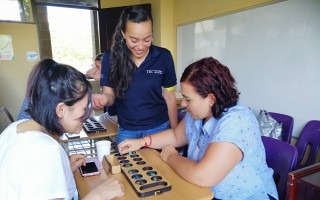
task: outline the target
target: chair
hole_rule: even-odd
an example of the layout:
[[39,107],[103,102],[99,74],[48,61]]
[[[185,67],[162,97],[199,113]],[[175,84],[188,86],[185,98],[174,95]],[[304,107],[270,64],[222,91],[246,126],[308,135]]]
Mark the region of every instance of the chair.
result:
[[291,142],[292,133],[293,129],[294,121],[293,117],[292,117],[288,115],[277,113],[271,112],[267,112],[272,116],[270,117],[274,118],[277,122],[282,124],[282,128],[281,135],[282,141],[286,142],[290,144]]
[[[179,153],[181,155],[185,157],[187,157],[188,151],[188,144],[181,147],[178,147],[177,150]],[[186,108],[182,107],[178,109],[178,122],[180,122],[184,117],[187,111]]]
[[268,166],[274,170],[273,178],[277,187],[277,190],[279,195],[279,199],[281,200],[285,199],[287,183],[288,175],[288,173],[294,170],[296,165],[298,153],[296,147],[293,146],[283,141],[278,140],[270,137],[262,136],[261,137],[262,141],[264,145],[266,153],[266,161]]
[[315,120],[311,120],[305,125],[300,134],[295,145],[298,150],[298,161],[296,169],[304,168],[305,167],[314,164],[319,161],[320,153],[320,121]]
[[2,107],[1,107],[0,111],[1,115],[0,130],[0,135],[2,131],[9,125],[13,122],[14,122],[14,120],[8,109],[4,106]]
[[184,117],[187,111],[186,108],[182,108],[184,107],[178,109],[178,122],[180,122]]

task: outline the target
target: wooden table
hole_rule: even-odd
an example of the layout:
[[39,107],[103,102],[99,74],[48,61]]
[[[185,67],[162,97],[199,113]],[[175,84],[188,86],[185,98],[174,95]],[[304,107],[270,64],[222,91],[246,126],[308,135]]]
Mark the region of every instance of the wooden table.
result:
[[87,134],[83,129],[80,133],[80,138],[74,138],[70,139],[65,136],[65,134],[60,137],[59,141],[67,153],[68,155],[69,153],[69,148],[68,143],[71,142],[84,140],[88,140],[92,149],[93,145],[94,146],[93,144],[95,140],[104,139],[109,137],[114,136],[117,134],[117,128],[118,130],[117,123],[117,119],[114,117],[109,116],[108,113],[104,113],[104,114],[97,116],[95,116],[95,119],[104,125],[107,130],[105,132],[93,133]]
[[[154,167],[170,182],[172,186],[171,190],[163,193],[156,196],[152,196],[141,198],[147,200],[159,199],[164,200],[205,200],[212,199],[213,195],[212,191],[208,188],[200,187],[190,183],[185,180],[173,171],[171,167],[160,158],[159,152],[153,149],[145,148],[147,149],[140,149],[138,152]],[[113,177],[117,179],[124,184],[125,188],[125,195],[121,197],[115,198],[120,200],[125,199],[140,199],[128,181],[125,177],[125,175],[121,173],[113,175],[109,172],[109,167],[105,159],[102,164],[104,168],[101,169],[101,174],[97,176],[87,177],[82,177],[78,170],[75,174],[74,174],[79,194],[80,200],[91,190],[104,181],[109,177]],[[108,173],[107,175],[106,170]]]

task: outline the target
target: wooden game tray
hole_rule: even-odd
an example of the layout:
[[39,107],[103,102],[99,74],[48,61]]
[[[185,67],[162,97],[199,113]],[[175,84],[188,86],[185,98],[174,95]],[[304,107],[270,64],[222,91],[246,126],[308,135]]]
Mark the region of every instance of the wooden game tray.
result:
[[161,174],[158,170],[147,162],[139,152],[130,152],[130,153],[122,155],[118,153],[114,154],[118,160],[121,166],[122,172],[125,176],[139,197],[146,197],[154,195],[158,195],[166,191],[170,191],[172,186],[170,182],[166,179]]
[[95,133],[104,132],[106,131],[106,128],[102,125],[104,124],[102,124],[93,117],[88,118],[84,123],[83,122],[84,131],[89,134],[91,133]]

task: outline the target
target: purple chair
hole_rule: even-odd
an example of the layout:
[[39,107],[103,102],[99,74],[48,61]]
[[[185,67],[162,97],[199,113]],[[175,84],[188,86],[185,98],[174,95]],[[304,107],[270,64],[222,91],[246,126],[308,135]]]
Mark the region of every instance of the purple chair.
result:
[[315,120],[311,120],[305,125],[300,134],[295,145],[298,150],[298,162],[296,168],[297,169],[303,168],[310,165],[314,164],[320,160],[317,160],[317,156],[320,152],[320,121]]
[[184,117],[187,111],[185,107],[184,109],[183,107],[179,109],[178,110],[178,122],[180,122]]
[[[188,149],[188,144],[181,147],[178,147],[177,150],[179,153],[181,155],[185,157],[187,157]],[[180,122],[184,117],[187,111],[186,108],[180,107],[182,108],[178,109],[178,122]]]
[[286,195],[286,189],[287,185],[288,173],[294,170],[296,165],[298,153],[296,147],[293,146],[283,141],[278,140],[270,137],[262,136],[261,137],[262,141],[264,145],[266,153],[266,160],[268,167],[272,168],[274,171],[273,177],[276,185],[279,197],[279,200],[284,200]]
[[274,118],[277,122],[282,124],[282,128],[281,135],[282,141],[286,142],[290,144],[291,143],[292,133],[293,129],[294,121],[293,117],[292,117],[288,115],[277,113],[271,112],[267,112],[272,116],[270,117]]

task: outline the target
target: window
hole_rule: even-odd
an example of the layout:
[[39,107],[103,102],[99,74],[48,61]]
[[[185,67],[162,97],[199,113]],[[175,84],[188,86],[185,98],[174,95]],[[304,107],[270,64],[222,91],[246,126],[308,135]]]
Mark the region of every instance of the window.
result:
[[90,69],[93,62],[93,57],[95,57],[95,49],[94,34],[92,34],[94,29],[92,21],[93,21],[92,17],[94,16],[92,12],[97,12],[93,11],[84,9],[79,9],[60,7],[47,6],[47,12],[51,42],[52,58],[56,61],[62,63],[68,64],[76,68],[80,71],[84,73],[89,69]]
[[33,22],[33,19],[31,5],[31,0],[1,0],[0,3],[0,20],[3,21],[7,21],[26,22]]
[[35,9],[37,18],[37,25],[39,37],[40,49],[40,55],[41,59],[46,58],[52,58],[58,62],[70,65],[74,67],[83,73],[90,69],[93,62],[93,57],[100,52],[97,20],[98,22],[98,11],[81,7],[68,7],[50,3],[51,4],[36,3]]

